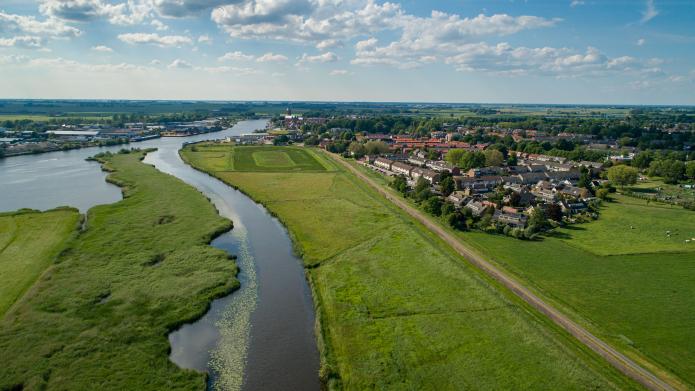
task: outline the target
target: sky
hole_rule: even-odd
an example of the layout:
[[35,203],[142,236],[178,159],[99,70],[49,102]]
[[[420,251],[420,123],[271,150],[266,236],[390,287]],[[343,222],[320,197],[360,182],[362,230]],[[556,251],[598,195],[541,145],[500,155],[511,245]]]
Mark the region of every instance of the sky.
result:
[[411,0],[395,1],[367,0],[0,0],[0,98],[258,100],[366,101],[493,103],[664,104],[695,105],[695,0]]

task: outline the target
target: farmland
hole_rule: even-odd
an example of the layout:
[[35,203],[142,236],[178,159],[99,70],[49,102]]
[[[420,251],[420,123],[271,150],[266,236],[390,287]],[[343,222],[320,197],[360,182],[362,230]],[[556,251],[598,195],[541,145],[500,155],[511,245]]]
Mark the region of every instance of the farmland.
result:
[[322,359],[321,377],[332,388],[361,389],[450,389],[473,388],[502,389],[597,389],[630,388],[635,386],[527,307],[474,270],[438,238],[353,176],[316,153],[310,152],[326,171],[268,172],[262,166],[254,172],[233,170],[225,161],[243,147],[214,144],[189,147],[181,151],[184,160],[238,188],[265,205],[284,222],[293,237],[297,251],[302,255],[313,291],[319,322]]
[[0,214],[0,271],[0,320],[6,312],[29,288],[52,262],[64,246],[69,237],[76,232],[79,215],[78,211],[71,209],[61,209],[42,213],[30,211],[13,213]]
[[194,188],[141,162],[142,152],[101,156],[104,167],[111,172],[108,180],[122,187],[125,199],[114,204],[97,206],[88,211],[86,228],[62,251],[57,260],[13,309],[0,322],[0,357],[7,358],[0,369],[0,389],[188,389],[205,389],[205,374],[181,369],[168,359],[170,346],[166,335],[177,327],[202,315],[212,300],[233,290],[239,284],[234,278],[237,268],[224,251],[212,248],[207,244],[214,236],[231,228],[231,222],[220,217],[211,203]]

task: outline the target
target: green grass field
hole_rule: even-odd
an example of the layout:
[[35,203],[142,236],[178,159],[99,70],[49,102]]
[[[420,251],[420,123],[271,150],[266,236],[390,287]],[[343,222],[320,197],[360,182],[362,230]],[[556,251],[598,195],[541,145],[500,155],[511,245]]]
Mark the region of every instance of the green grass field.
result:
[[7,310],[22,296],[54,260],[70,236],[76,232],[79,219],[79,211],[72,209],[61,209],[42,213],[36,212],[24,212],[0,214],[0,319],[4,316]]
[[602,209],[600,219],[588,225],[578,225],[560,231],[568,236],[566,243],[599,255],[640,254],[666,252],[695,252],[695,214],[680,207],[652,202],[648,204],[645,200],[615,195],[615,201]]
[[312,151],[296,147],[250,146],[239,147],[232,149],[220,144],[212,145],[197,145],[193,147],[198,153],[192,158],[207,162],[205,164],[217,171],[275,172],[315,172],[326,171],[326,166],[320,162]]
[[212,300],[231,291],[239,284],[234,278],[237,268],[225,252],[207,245],[213,236],[231,228],[231,222],[220,217],[211,203],[194,188],[141,162],[142,152],[105,157],[105,167],[112,172],[108,179],[124,188],[125,198],[118,203],[94,207],[88,211],[87,227],[59,256],[56,263],[0,322],[0,389],[51,390],[180,390],[205,389],[205,375],[194,371],[180,369],[168,359],[170,346],[166,335],[175,328],[202,315]]
[[187,147],[181,152],[184,160],[242,190],[277,214],[288,228],[306,265],[320,322],[321,376],[332,389],[564,389],[631,389],[633,385],[607,365],[509,294],[501,292],[496,285],[474,270],[447,245],[354,176],[315,152],[313,156],[329,169],[323,172],[251,172],[220,170],[220,158],[206,159],[206,154],[219,153],[225,147],[233,154],[246,148],[217,145]]
[[[538,241],[522,241],[508,237],[477,232],[456,232],[465,242],[477,248],[479,252],[534,288],[538,293],[563,310],[604,340],[621,349],[633,359],[689,388],[695,388],[695,320],[691,309],[695,307],[695,242],[685,243],[686,232],[692,232],[695,214],[680,207],[651,203],[642,200],[616,195],[615,202],[605,203],[598,221],[559,230],[557,235]],[[386,186],[390,179],[360,167],[365,172]],[[680,234],[667,238],[664,231],[669,229]]]

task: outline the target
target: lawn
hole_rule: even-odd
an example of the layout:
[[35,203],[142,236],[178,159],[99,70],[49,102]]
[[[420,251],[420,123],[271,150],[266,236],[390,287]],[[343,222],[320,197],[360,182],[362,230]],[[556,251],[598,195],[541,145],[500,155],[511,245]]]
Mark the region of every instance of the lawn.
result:
[[[207,163],[203,156],[205,149],[197,146],[197,153],[190,146],[181,152],[184,160],[242,190],[266,206],[281,219],[288,228],[306,265],[319,320],[322,378],[332,389],[628,389],[634,386],[606,364],[534,312],[473,269],[442,241],[351,174],[316,152],[310,152],[327,170],[323,172],[279,173],[215,170],[216,162]],[[228,145],[231,154],[247,148]]]
[[109,180],[123,187],[125,198],[118,203],[94,207],[88,212],[86,229],[73,239],[57,260],[13,309],[0,322],[0,389],[123,390],[205,390],[205,374],[179,368],[168,359],[170,347],[167,336],[175,328],[202,315],[212,300],[233,290],[238,284],[234,277],[238,269],[225,252],[207,245],[214,236],[231,228],[231,222],[220,217],[211,203],[194,188],[141,162],[142,152],[103,157],[105,168],[111,172]]
[[65,208],[42,213],[32,211],[0,214],[0,320],[6,312],[31,286],[54,260],[70,236],[77,232],[79,217],[79,211]]
[[316,158],[312,152],[295,147],[248,146],[241,148],[235,148],[233,154],[233,166],[228,168],[238,171],[259,172],[268,172],[325,171],[326,169]]

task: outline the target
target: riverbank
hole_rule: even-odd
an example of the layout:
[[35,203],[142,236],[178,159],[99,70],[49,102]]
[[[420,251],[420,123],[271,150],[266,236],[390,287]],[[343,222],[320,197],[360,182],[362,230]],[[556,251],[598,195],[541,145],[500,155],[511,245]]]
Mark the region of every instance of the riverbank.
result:
[[180,369],[167,358],[170,348],[167,336],[172,330],[203,315],[213,299],[227,294],[238,287],[237,267],[224,251],[212,248],[207,244],[216,236],[231,229],[231,222],[220,217],[211,203],[193,187],[142,162],[143,151],[126,154],[103,155],[100,159],[105,168],[110,171],[109,180],[122,187],[124,199],[114,204],[97,206],[89,210],[86,227],[59,256],[56,262],[0,323],[0,356],[14,358],[4,362],[0,372],[0,388],[49,389],[206,389],[206,374]]
[[80,215],[77,210],[70,208],[61,208],[44,212],[28,210],[6,213],[0,213],[0,274],[0,320],[4,317],[5,313],[34,283],[55,259],[72,235],[76,235],[79,227]]
[[[426,389],[488,388],[493,389],[629,389],[635,386],[590,353],[575,345],[569,337],[549,325],[513,297],[498,290],[496,284],[473,269],[442,241],[343,168],[322,157],[317,151],[291,147],[261,150],[258,157],[246,146],[243,154],[235,155],[234,146],[215,143],[209,147],[199,144],[194,152],[192,147],[185,148],[181,154],[185,161],[243,191],[280,218],[291,233],[298,253],[302,255],[316,306],[322,363],[321,378],[329,389],[405,388]],[[294,151],[305,151],[304,156],[316,160],[326,170],[302,171],[292,156]],[[253,171],[251,161],[241,165],[245,171],[235,171],[238,156],[249,156],[261,169]],[[316,167],[302,158],[305,167]]]

